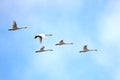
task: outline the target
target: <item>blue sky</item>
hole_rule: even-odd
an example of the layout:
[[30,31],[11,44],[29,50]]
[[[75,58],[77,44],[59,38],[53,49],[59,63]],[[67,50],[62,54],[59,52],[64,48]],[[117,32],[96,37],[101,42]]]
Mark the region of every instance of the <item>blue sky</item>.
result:
[[[120,1],[118,0],[24,0],[1,0],[0,3],[0,38],[1,36],[0,43],[0,80],[120,80],[120,50],[120,26]],[[13,19],[17,21],[18,26],[25,26],[29,27],[25,30],[22,30],[11,32],[8,31],[12,24]],[[39,44],[38,40],[34,40],[34,36],[41,33],[52,34],[54,35],[52,37],[48,37],[44,40],[42,44]],[[87,44],[89,48],[93,49],[95,48],[99,50],[96,52],[89,52],[85,54],[78,54],[84,44]],[[56,43],[62,39],[67,42],[72,42],[75,44],[71,46],[55,46]],[[37,54],[34,52],[44,45],[48,49],[53,49],[53,52],[48,52]]]

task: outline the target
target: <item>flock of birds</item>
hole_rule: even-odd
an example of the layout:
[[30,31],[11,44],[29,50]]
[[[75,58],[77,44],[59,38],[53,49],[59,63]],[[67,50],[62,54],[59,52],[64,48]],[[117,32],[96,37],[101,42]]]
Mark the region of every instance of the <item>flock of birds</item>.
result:
[[[13,23],[12,28],[8,29],[9,31],[13,31],[22,29],[26,29],[28,27],[18,27],[16,21],[13,21]],[[44,37],[45,38],[47,36],[52,36],[52,34],[37,34],[39,35],[35,35],[34,39],[38,38],[40,42],[41,44]],[[87,45],[84,45],[82,50],[78,52],[81,52],[79,53],[84,52],[93,51],[97,51],[97,49],[89,49],[88,50]],[[53,51],[52,49],[47,49],[46,51],[45,46],[41,47],[39,50],[35,51],[36,53],[40,52]],[[56,46],[59,45],[73,45],[73,43],[67,43],[62,40],[59,41],[59,42],[55,44]]]

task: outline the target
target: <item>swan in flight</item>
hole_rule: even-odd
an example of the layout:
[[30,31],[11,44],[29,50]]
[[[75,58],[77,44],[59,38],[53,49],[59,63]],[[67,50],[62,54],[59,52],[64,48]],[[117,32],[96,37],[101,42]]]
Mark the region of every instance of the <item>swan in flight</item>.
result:
[[87,48],[87,45],[84,45],[83,48],[83,50],[78,52],[81,52],[79,53],[84,52],[93,51],[97,51],[97,49],[91,49],[91,50]]
[[42,39],[46,37],[47,36],[52,36],[52,34],[37,34],[39,35],[35,35],[34,39],[39,38],[40,43],[42,43]]
[[45,50],[45,46],[41,47],[38,51],[37,49],[36,53],[41,52],[52,51],[54,50],[51,49]]
[[66,43],[62,40],[60,40],[59,43],[56,44],[56,46],[59,45],[73,45],[73,43]]
[[19,27],[21,28],[17,27],[17,25],[16,21],[13,21],[12,28],[7,30],[12,31],[22,29],[26,29],[28,27]]

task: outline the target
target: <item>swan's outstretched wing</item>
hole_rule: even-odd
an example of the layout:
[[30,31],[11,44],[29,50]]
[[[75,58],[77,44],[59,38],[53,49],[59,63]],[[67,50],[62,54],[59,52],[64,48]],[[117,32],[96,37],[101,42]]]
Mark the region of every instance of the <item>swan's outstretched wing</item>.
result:
[[40,51],[44,51],[45,46],[44,46],[40,48]]
[[88,50],[87,49],[87,45],[84,45],[83,48],[84,51]]
[[59,41],[60,45],[61,44],[65,42],[62,40]]
[[42,43],[42,36],[41,36],[38,35],[34,37],[34,39],[39,38],[40,43]]
[[37,34],[43,38],[46,38],[46,35],[44,34]]
[[16,21],[13,21],[12,29],[13,27],[13,29],[17,29],[17,25]]

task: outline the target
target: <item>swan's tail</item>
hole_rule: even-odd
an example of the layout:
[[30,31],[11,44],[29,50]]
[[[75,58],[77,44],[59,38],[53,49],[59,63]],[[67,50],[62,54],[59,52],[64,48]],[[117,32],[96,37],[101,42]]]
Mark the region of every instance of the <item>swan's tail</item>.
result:
[[92,49],[94,50],[88,50],[91,51],[97,51],[97,49]]
[[27,29],[27,27],[23,27],[21,28]]
[[86,52],[88,51],[79,51],[79,53]]
[[13,29],[8,29],[8,31],[11,31],[15,29]]
[[41,51],[35,51],[37,53]]

